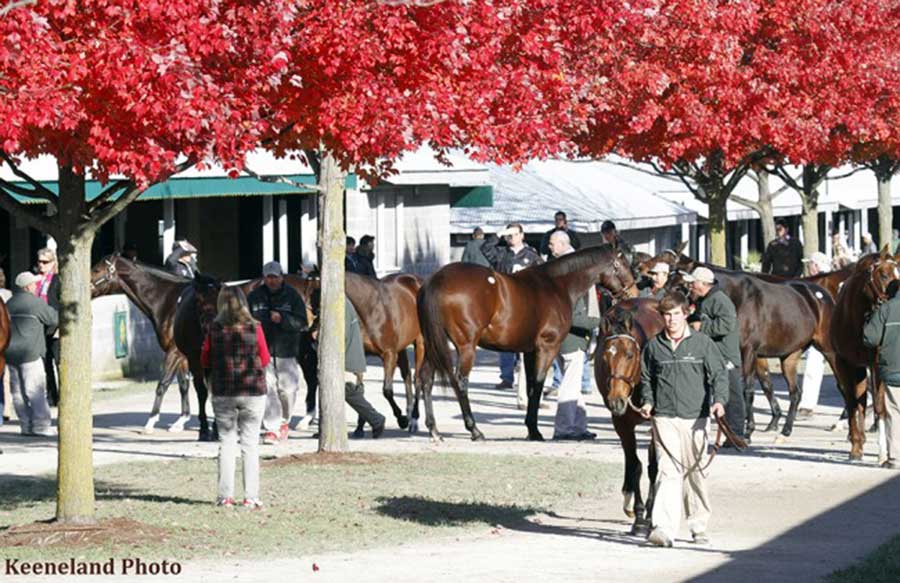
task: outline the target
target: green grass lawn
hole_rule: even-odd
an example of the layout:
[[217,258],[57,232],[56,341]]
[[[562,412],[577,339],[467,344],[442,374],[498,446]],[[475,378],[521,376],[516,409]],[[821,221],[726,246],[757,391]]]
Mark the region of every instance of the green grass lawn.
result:
[[[327,464],[303,463],[262,467],[262,495],[266,508],[260,511],[215,508],[216,463],[211,460],[183,460],[103,466],[96,470],[97,518],[124,517],[168,530],[165,539],[137,545],[69,548],[0,547],[1,556],[27,560],[77,557],[92,561],[123,556],[178,559],[223,557],[300,556],[314,552],[384,546],[500,526],[513,529],[526,525],[527,516],[552,510],[575,500],[611,494],[620,478],[620,466],[542,456],[506,456],[440,453],[403,456],[379,456],[374,463]],[[0,529],[50,518],[55,510],[55,478],[0,478]],[[241,496],[239,472],[237,497]]]
[[900,534],[880,547],[859,563],[846,569],[835,572],[826,579],[829,583],[895,583],[900,581]]

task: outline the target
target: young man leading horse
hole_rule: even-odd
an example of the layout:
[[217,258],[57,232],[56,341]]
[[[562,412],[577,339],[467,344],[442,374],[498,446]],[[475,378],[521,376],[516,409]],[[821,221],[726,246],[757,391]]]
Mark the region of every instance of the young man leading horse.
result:
[[701,332],[691,330],[687,323],[687,298],[679,292],[672,292],[664,297],[658,308],[665,321],[665,330],[647,343],[642,354],[642,402],[641,413],[646,419],[652,416],[652,434],[658,457],[658,471],[655,502],[652,513],[653,529],[647,539],[652,545],[671,548],[680,528],[682,509],[686,511],[693,542],[697,544],[708,544],[707,525],[711,515],[711,506],[707,490],[704,460],[707,456],[709,416],[719,417],[724,415],[724,404],[728,398],[728,376],[723,356],[710,338]]

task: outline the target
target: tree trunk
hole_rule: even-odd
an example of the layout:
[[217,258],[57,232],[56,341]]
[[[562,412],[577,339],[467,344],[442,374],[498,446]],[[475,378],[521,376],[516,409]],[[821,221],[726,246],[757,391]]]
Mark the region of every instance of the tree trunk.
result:
[[758,206],[757,210],[761,222],[764,246],[776,238],[774,219],[774,212],[770,187],[769,182],[769,174],[764,168],[756,171],[758,179]]
[[[893,220],[891,192],[891,182],[892,174],[876,172],[878,187],[878,245],[879,249],[883,248],[885,244],[892,246],[893,240],[892,226]],[[890,252],[894,253],[896,249],[890,248]]]
[[709,215],[708,223],[709,237],[709,251],[710,263],[722,267],[727,267],[727,244],[726,237],[727,215],[727,197],[720,190],[713,192],[707,190]]
[[59,231],[56,235],[59,247],[61,293],[59,385],[60,389],[59,422],[57,521],[68,523],[93,523],[95,507],[92,449],[92,390],[91,375],[92,318],[90,288],[91,251],[94,235],[92,226],[86,225],[81,217],[85,195],[83,176],[77,176],[68,168],[61,167],[59,177]]
[[802,205],[802,213],[801,222],[803,229],[803,249],[804,257],[809,257],[819,250],[818,221],[818,194],[816,190],[812,195],[801,195]]
[[345,277],[344,262],[346,239],[343,222],[345,176],[329,152],[322,157],[320,185],[324,190],[323,199],[321,241],[321,292],[319,338],[319,371],[320,419],[319,452],[343,452],[348,450],[347,431],[344,402],[345,352]]

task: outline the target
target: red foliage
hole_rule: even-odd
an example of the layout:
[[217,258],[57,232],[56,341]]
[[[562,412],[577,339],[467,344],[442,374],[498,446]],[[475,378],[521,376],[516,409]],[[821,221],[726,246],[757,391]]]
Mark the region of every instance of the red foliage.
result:
[[144,184],[168,177],[180,155],[203,159],[215,158],[240,163],[244,153],[253,149],[266,129],[264,92],[279,84],[285,69],[295,3],[284,0],[179,0],[175,3],[156,0],[48,0],[10,12],[0,23],[0,146],[11,155],[53,154],[61,164],[89,170],[103,179],[116,172]]

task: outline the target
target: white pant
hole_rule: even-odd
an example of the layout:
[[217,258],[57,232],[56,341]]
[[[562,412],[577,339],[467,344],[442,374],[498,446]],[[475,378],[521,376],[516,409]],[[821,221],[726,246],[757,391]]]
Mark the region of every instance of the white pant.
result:
[[581,382],[584,364],[584,351],[575,351],[560,356],[563,377],[558,392],[554,431],[554,438],[561,438],[581,435],[587,431],[587,422],[584,396],[581,391]]
[[266,432],[278,432],[282,423],[289,423],[300,386],[306,389],[306,383],[296,358],[286,358],[272,357],[265,370],[267,390],[266,406],[262,426]]
[[900,460],[900,386],[896,386],[886,385],[885,400],[886,415],[885,424],[886,436],[888,447],[888,454],[889,458],[895,461]]
[[679,533],[682,515],[686,516],[692,533],[705,533],[711,512],[711,508],[706,486],[706,475],[697,467],[685,475],[685,471],[693,469],[699,457],[701,468],[707,461],[708,419],[686,419],[656,416],[652,421],[657,437],[666,447],[657,443],[658,471],[656,483],[656,494],[652,515],[653,527],[661,530],[673,540]]
[[51,426],[51,413],[46,394],[46,376],[43,359],[39,359],[34,361],[18,365],[7,364],[13,402],[16,414],[20,421],[21,430],[23,434],[54,435]]
[[242,454],[244,497],[252,500],[259,499],[259,460],[258,449],[260,425],[266,400],[266,396],[213,396],[212,403],[220,438],[218,465],[218,497],[221,499],[234,497],[234,479],[236,466],[235,462],[239,440]]
[[799,404],[799,408],[808,409],[814,409],[818,403],[821,385],[824,374],[824,356],[812,346],[807,352],[806,357],[805,371],[803,376],[802,385],[802,396]]

